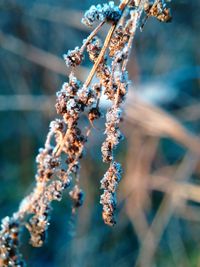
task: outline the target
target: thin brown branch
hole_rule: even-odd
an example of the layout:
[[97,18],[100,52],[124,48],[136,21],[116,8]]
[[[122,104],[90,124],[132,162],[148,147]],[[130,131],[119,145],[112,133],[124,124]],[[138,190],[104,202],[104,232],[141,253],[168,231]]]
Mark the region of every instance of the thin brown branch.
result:
[[[93,78],[99,65],[102,61],[106,51],[108,47],[112,36],[116,28],[117,24],[118,23],[113,23],[105,39],[104,44],[99,55],[88,76],[85,82],[85,86],[87,87],[89,85]],[[119,6],[119,9],[123,12],[129,1],[130,0],[125,0],[121,2]]]

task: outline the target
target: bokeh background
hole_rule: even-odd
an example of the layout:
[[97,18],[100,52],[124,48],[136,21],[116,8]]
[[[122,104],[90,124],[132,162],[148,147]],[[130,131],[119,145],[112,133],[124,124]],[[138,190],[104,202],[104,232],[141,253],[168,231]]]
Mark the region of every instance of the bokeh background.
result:
[[[129,77],[132,82],[125,106],[125,116],[121,127],[126,137],[118,149],[116,157],[124,167],[123,179],[119,187],[118,198],[117,225],[111,228],[103,224],[101,214],[99,182],[108,166],[102,163],[100,149],[103,138],[104,119],[100,120],[93,131],[87,146],[87,153],[82,162],[81,183],[85,193],[85,203],[74,216],[71,212],[71,204],[67,192],[60,203],[54,203],[51,224],[49,228],[48,243],[42,248],[32,248],[28,243],[28,235],[25,230],[22,237],[22,250],[28,266],[67,267],[131,267],[135,266],[148,267],[200,267],[200,179],[200,89],[200,52],[199,48],[200,38],[199,30],[200,24],[199,15],[200,1],[180,0],[169,3],[172,9],[173,19],[172,23],[164,24],[150,18],[142,33],[137,32],[129,64]],[[67,79],[68,71],[62,59],[62,54],[80,45],[89,32],[80,22],[83,11],[98,2],[86,0],[28,0],[0,0],[0,213],[1,218],[12,214],[17,208],[22,198],[34,187],[35,159],[38,149],[44,143],[50,121],[56,116],[54,105],[56,92]],[[87,60],[85,64],[76,74],[83,81],[91,65]],[[105,37],[105,31],[100,34]]]

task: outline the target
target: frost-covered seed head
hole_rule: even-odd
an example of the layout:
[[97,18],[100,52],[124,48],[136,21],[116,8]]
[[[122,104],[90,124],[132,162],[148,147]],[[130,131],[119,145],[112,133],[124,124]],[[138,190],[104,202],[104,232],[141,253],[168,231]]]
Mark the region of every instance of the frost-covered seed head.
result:
[[112,1],[110,1],[107,5],[107,3],[102,6],[99,4],[96,6],[92,5],[88,11],[86,11],[82,20],[82,23],[86,25],[87,26],[92,27],[95,22],[99,21],[108,20],[106,21],[117,22],[120,18],[122,13],[118,6],[115,6],[114,2]]
[[99,110],[100,109],[96,107],[92,107],[94,108],[91,108],[88,114],[88,117],[91,122],[92,122],[96,119],[100,118],[101,114]]
[[77,47],[73,50],[69,50],[68,53],[63,55],[65,62],[68,68],[69,67],[75,67],[81,64],[83,57],[83,55],[79,48],[80,47]]
[[19,252],[19,248],[18,247],[19,243],[19,239],[20,225],[18,220],[13,218],[7,217],[3,218],[1,223],[0,238],[0,263],[2,267],[11,266],[17,266],[21,267],[26,265],[25,264],[22,258],[22,256]]
[[73,190],[70,191],[69,194],[72,199],[74,207],[75,208],[77,208],[83,205],[84,195],[83,191],[76,185],[75,185],[73,189]]
[[55,132],[53,133],[60,132],[62,133],[65,128],[65,125],[63,120],[59,119],[56,119],[50,122],[50,126],[48,127],[50,127],[50,131]]
[[103,21],[105,17],[104,16],[102,13],[102,9],[101,5],[97,5],[97,6],[92,5],[89,9],[89,10],[86,11],[82,20],[82,23],[86,25],[87,26],[92,27],[94,23],[94,22],[99,21]]
[[89,55],[89,57],[91,61],[95,61],[99,55],[102,47],[102,43],[100,39],[100,37],[99,39],[96,35],[89,43],[87,46],[87,51]]
[[121,108],[114,108],[116,107],[112,108],[108,111],[106,115],[106,119],[107,123],[117,123],[115,124],[119,123],[122,115],[122,111]]

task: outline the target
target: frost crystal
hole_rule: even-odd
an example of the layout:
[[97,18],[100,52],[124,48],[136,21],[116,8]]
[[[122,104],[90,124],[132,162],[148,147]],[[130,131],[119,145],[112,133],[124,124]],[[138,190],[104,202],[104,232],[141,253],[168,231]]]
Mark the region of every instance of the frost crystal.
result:
[[110,1],[107,5],[107,3],[102,6],[99,4],[96,6],[92,5],[88,11],[84,14],[84,18],[82,19],[82,23],[90,27],[93,26],[94,22],[99,21],[107,20],[108,21],[117,22],[120,18],[122,13],[118,6],[115,6],[114,2],[112,1]]
[[76,66],[81,64],[83,57],[83,55],[80,50],[79,47],[77,47],[73,50],[69,50],[68,53],[63,55],[65,62],[68,68],[69,67],[76,67]]

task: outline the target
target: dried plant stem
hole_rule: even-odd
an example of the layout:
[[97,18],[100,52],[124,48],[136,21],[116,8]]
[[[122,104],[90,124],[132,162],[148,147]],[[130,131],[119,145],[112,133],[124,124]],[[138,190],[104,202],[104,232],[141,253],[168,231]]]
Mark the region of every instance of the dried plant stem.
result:
[[92,68],[90,73],[89,74],[87,79],[84,84],[87,88],[88,87],[94,76],[99,65],[103,59],[104,55],[105,55],[106,49],[107,49],[113,33],[116,27],[116,24],[113,24],[109,31],[107,35],[102,49],[96,61],[95,62],[95,63]]
[[119,8],[120,9],[123,11],[130,1],[131,0],[124,0],[120,3]]
[[[103,59],[103,58],[108,47],[113,34],[116,28],[117,24],[115,23],[113,23],[108,33],[104,42],[103,48],[102,49],[89,74],[87,79],[84,84],[86,87],[89,86],[89,85],[93,78],[99,65]],[[125,0],[119,5],[119,9],[123,12],[123,11],[127,5],[129,1],[130,0]]]
[[55,148],[54,147],[53,155],[55,156],[59,156],[62,151],[63,146],[65,145],[69,134],[71,130],[71,128],[69,127],[66,132],[60,144],[59,142]]
[[[79,153],[77,155],[73,162],[70,164],[69,164],[68,168],[67,173],[70,173],[71,169],[72,169],[74,164],[79,158],[83,150],[84,146],[82,146]],[[91,127],[89,127],[86,133],[86,137],[90,137],[89,136],[91,132]],[[66,135],[64,136],[67,136],[67,132]]]
[[[136,23],[138,22],[138,18],[140,18],[140,15],[142,15],[137,13],[136,12],[133,24],[133,30],[131,31],[127,46],[127,56],[124,61],[122,65],[122,71],[125,71],[127,67],[128,62],[131,51],[132,44],[135,36]],[[141,13],[141,11],[139,12]]]
[[98,32],[105,23],[105,20],[101,22],[91,33],[87,38],[84,43],[80,50],[80,51],[82,54],[85,49],[87,45]]
[[[84,84],[86,88],[87,88],[92,80],[92,79],[95,74],[98,67],[102,60],[109,45],[109,43],[116,28],[117,24],[115,23],[113,23],[108,33],[104,42],[103,48],[102,48],[100,53],[95,63]],[[98,32],[105,22],[105,20],[104,20],[96,27],[88,37],[85,42],[83,46],[81,47],[80,51],[83,52],[87,45],[90,41]],[[59,156],[66,141],[69,133],[69,129],[68,129],[65,135],[61,144],[58,144],[56,148],[55,149],[54,155]],[[130,0],[125,0],[119,5],[119,9],[123,11],[128,3],[129,1]],[[132,45],[133,38],[130,38],[129,48],[131,48],[131,43]],[[120,88],[119,87],[117,94],[119,97],[119,92]],[[97,105],[99,105],[99,101],[98,99]]]
[[[128,74],[126,69],[135,32],[139,23],[144,6],[145,0],[139,2],[126,0],[122,0],[118,7],[111,1],[107,4],[93,6],[86,12],[82,21],[88,26],[93,26],[98,20],[99,24],[83,42],[81,48],[77,47],[73,50],[69,50],[64,56],[66,65],[74,70],[77,66],[81,64],[84,58],[84,53],[86,49],[90,59],[94,64],[84,84],[81,83],[75,76],[73,71],[71,71],[68,82],[64,83],[60,91],[57,92],[57,96],[56,109],[61,118],[53,120],[50,124],[50,129],[44,147],[40,149],[36,160],[37,164],[36,185],[32,192],[23,199],[17,212],[10,217],[7,217],[2,220],[2,229],[0,232],[0,254],[4,263],[3,267],[10,266],[23,266],[21,255],[18,250],[19,244],[19,239],[18,235],[24,224],[30,233],[30,241],[33,246],[38,247],[42,246],[45,240],[47,230],[49,225],[51,206],[52,201],[61,201],[64,188],[68,187],[73,179],[75,184],[69,194],[73,201],[73,210],[83,204],[83,193],[78,184],[79,180],[80,158],[82,157],[86,142],[91,130],[94,120],[99,118],[101,114],[99,107],[101,93],[105,95],[112,103],[112,107],[107,110],[106,115],[105,132],[106,138],[101,147],[103,161],[109,163],[109,167],[101,182],[101,187],[104,191],[100,199],[103,209],[102,215],[105,223],[112,226],[116,223],[115,216],[115,211],[117,203],[116,194],[116,190],[121,179],[121,175],[122,171],[121,164],[115,161],[114,151],[119,143],[124,138],[119,128],[122,114],[121,104],[124,102],[128,87]],[[91,125],[84,136],[79,126],[81,116],[85,111],[88,112],[88,119]],[[105,22],[112,23],[102,46],[97,34]],[[158,8],[156,15],[151,12],[150,16],[155,16],[162,21],[166,20],[166,15],[170,13]],[[95,74],[99,81],[90,85]],[[105,55],[109,47],[108,60],[106,60]],[[6,237],[7,234],[10,238],[8,243]],[[16,234],[16,236],[11,235],[13,230]],[[54,138],[54,142],[50,143],[52,138]]]
[[[103,57],[108,46],[113,33],[115,29],[117,24],[115,23],[114,22],[105,40],[104,45],[93,67],[89,76],[85,83],[86,86],[88,86],[91,81],[92,78],[95,73],[97,68]],[[53,153],[54,156],[59,156],[66,141],[69,133],[70,133],[70,125],[69,127],[60,143],[57,144]],[[106,22],[104,21],[102,21],[89,36],[86,41],[85,44],[85,45],[82,46],[82,50],[86,45],[96,34],[104,23]],[[133,40],[134,35],[134,31],[133,30],[131,37],[130,35],[128,46],[128,50],[131,48],[131,44]],[[119,8],[123,11],[129,1],[124,1],[120,4]],[[125,70],[128,59],[128,58],[124,61],[123,68]],[[51,135],[50,133],[48,136],[48,138],[46,143],[50,143]],[[144,3],[141,0],[140,4]],[[141,14],[138,14],[138,18],[139,16]],[[117,93],[117,97],[118,95],[120,93]],[[41,188],[41,183],[40,186]]]

